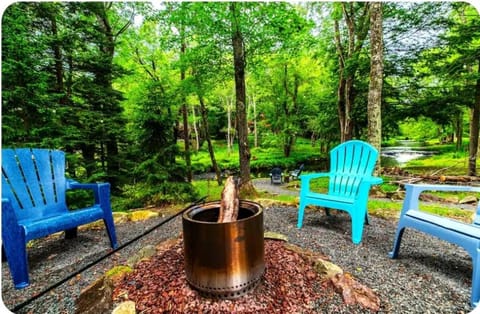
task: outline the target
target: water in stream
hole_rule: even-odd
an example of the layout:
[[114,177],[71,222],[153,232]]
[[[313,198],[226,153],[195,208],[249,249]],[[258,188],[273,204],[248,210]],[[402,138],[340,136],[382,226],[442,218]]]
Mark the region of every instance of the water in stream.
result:
[[422,146],[417,146],[422,143],[415,141],[403,140],[397,142],[398,146],[386,147],[382,148],[381,156],[385,157],[389,157],[397,161],[401,165],[411,160],[426,156],[434,155],[434,152],[430,151],[424,150]]

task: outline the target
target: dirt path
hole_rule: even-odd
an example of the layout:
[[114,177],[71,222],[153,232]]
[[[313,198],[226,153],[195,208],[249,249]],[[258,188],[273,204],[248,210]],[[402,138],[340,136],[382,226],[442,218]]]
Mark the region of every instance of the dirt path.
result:
[[287,189],[287,185],[286,183],[280,184],[271,184],[270,179],[271,178],[260,178],[252,180],[253,183],[255,188],[260,192],[264,191],[274,195],[288,195],[297,196],[299,195],[300,181],[294,181],[298,183],[295,190]]

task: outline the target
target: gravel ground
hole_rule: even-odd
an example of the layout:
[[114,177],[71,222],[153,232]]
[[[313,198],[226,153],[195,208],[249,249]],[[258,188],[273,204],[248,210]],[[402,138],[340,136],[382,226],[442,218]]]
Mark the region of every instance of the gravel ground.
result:
[[[405,232],[398,260],[390,260],[387,255],[392,246],[396,223],[371,216],[371,225],[365,227],[362,244],[355,246],[351,241],[349,216],[343,212],[329,217],[318,211],[305,213],[303,229],[296,229],[297,210],[293,207],[267,207],[265,211],[265,229],[287,235],[290,242],[299,246],[323,253],[331,258],[331,261],[350,273],[360,282],[373,289],[381,299],[381,313],[467,313],[472,310],[469,304],[471,285],[472,262],[468,254],[460,248],[432,237],[410,230]],[[108,252],[109,243],[104,229],[98,230],[80,230],[77,239],[69,240],[52,236],[38,241],[29,251],[30,275],[31,285],[24,290],[14,290],[6,262],[2,263],[2,301],[10,309]],[[178,236],[181,231],[181,218],[177,217],[146,236],[112,255],[102,262],[90,268],[19,310],[18,313],[75,313],[75,301],[81,290],[87,286],[113,266],[125,263],[126,259],[148,244],[156,244],[166,239]],[[141,222],[130,222],[117,225],[117,234],[120,244],[124,243],[166,219],[154,218]],[[341,307],[337,304],[319,304],[317,312],[328,313],[359,313],[366,312],[356,307]]]

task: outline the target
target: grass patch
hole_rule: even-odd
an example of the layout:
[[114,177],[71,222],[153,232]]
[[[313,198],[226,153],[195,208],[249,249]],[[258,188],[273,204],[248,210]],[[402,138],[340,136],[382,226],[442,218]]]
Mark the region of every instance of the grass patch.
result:
[[399,218],[402,206],[401,202],[396,201],[382,200],[370,198],[367,206],[369,215],[386,219],[390,220]]
[[[472,224],[474,212],[472,210],[456,208],[457,207],[440,204],[431,204],[423,202],[420,202],[420,210],[436,215],[453,219]],[[386,219],[399,219],[403,201],[393,201],[374,199],[370,198],[368,202],[368,213],[374,216]]]
[[213,201],[220,200],[221,198],[221,193],[223,189],[223,185],[219,186],[217,182],[214,180],[197,180],[192,182],[194,188],[200,197],[207,196],[206,201]]
[[[197,180],[192,183],[197,193],[202,197],[207,195],[206,201],[215,201],[221,199],[221,193],[223,189],[223,185],[219,186],[216,181],[212,180]],[[273,194],[263,191],[258,191],[259,193],[258,197],[253,201],[257,201],[260,203],[265,202],[263,203],[276,204],[291,205],[298,206],[298,198],[297,196],[281,194]]]
[[[250,151],[251,155],[250,166],[252,173],[259,173],[263,171],[269,170],[275,167],[281,167],[285,172],[293,170],[303,163],[308,163],[309,160],[317,160],[327,156],[320,154],[318,146],[312,146],[311,141],[307,139],[298,138],[289,157],[284,156],[281,145],[277,145],[257,147],[250,146]],[[230,152],[224,140],[213,140],[212,143],[215,148],[215,158],[221,170],[226,170],[237,171],[239,168],[239,163],[238,144],[234,144]],[[192,170],[196,173],[212,172],[211,166],[211,162],[208,150],[205,143],[198,152],[193,152],[191,156]],[[178,164],[184,164],[183,158],[177,158]],[[179,144],[179,148],[182,152],[184,148]]]

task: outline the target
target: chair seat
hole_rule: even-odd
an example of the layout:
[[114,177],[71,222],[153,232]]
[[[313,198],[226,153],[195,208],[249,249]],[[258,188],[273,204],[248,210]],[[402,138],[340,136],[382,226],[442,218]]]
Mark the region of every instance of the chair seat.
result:
[[351,205],[354,203],[354,199],[350,197],[346,197],[334,195],[325,194],[313,192],[305,193],[305,197],[313,201],[321,201],[338,203],[342,204]]
[[79,210],[73,210],[61,215],[55,214],[49,217],[45,217],[32,220],[28,219],[19,220],[18,224],[24,227],[26,240],[34,239],[48,235],[57,232],[76,227],[76,226],[95,221],[104,217],[104,214],[100,206],[91,207]]
[[480,226],[478,227],[474,225],[464,223],[443,217],[431,214],[417,210],[408,210],[405,215],[436,225],[454,232],[463,234],[480,240]]

